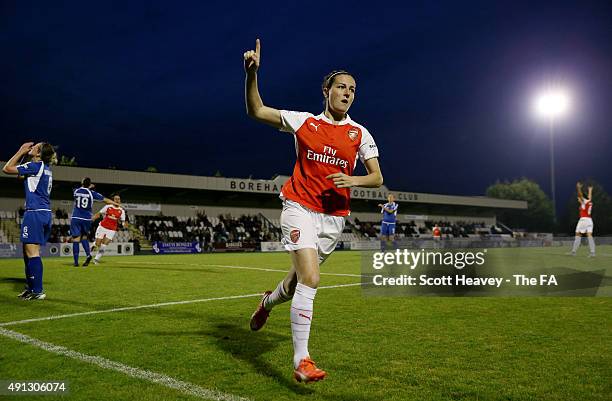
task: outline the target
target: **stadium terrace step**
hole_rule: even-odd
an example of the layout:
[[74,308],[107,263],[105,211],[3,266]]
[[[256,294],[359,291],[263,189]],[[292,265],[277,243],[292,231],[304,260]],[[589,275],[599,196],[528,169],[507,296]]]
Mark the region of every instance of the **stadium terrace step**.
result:
[[20,234],[20,227],[15,218],[15,213],[4,211],[4,217],[0,219],[0,230],[3,231],[6,242],[11,243],[15,243],[19,242]]

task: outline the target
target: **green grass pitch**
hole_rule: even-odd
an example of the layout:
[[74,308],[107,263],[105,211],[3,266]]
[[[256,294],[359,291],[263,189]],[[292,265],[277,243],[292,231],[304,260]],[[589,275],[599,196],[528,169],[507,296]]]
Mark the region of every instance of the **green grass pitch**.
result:
[[[91,356],[98,357],[216,391],[253,400],[340,400],[611,400],[612,387],[612,297],[554,297],[506,298],[478,297],[364,297],[359,286],[320,289],[317,295],[310,344],[311,357],[330,374],[325,381],[305,386],[292,381],[292,347],[288,303],[275,308],[265,328],[255,334],[248,329],[249,317],[260,299],[257,295],[84,315],[1,326],[1,323],[150,304],[257,294],[274,287],[289,265],[288,255],[260,253],[117,257],[104,257],[101,265],[87,268],[71,268],[71,258],[45,258],[45,290],[49,299],[36,302],[21,301],[14,296],[23,288],[23,261],[14,259],[0,260],[0,328]],[[63,396],[0,396],[0,399],[86,400],[198,400],[202,397],[51,352],[0,334],[0,380],[68,380],[71,394]],[[585,247],[577,258],[566,257],[562,248],[521,249],[522,260],[563,265],[596,263],[608,268],[612,266],[612,246],[600,246],[596,260],[587,261]],[[359,252],[336,252],[322,268],[322,272],[348,275],[322,275],[321,286],[358,283],[361,263]],[[514,249],[489,250],[512,259]],[[265,268],[271,271],[234,268],[228,266]]]

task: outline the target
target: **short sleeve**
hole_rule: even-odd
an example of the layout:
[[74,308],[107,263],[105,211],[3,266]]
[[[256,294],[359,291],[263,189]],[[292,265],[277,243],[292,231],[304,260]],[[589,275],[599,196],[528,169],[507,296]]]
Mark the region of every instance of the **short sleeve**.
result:
[[41,166],[42,162],[28,162],[23,164],[16,167],[19,175],[23,176],[30,175],[36,175],[39,173]]
[[376,144],[373,138],[367,129],[364,128],[362,131],[361,141],[358,152],[359,157],[362,163],[365,163],[366,160],[377,157],[379,156],[378,149]]
[[107,211],[109,207],[109,205],[105,205],[99,212],[101,214],[106,214]]
[[92,196],[94,200],[101,201],[104,199],[104,196],[101,194],[95,191],[91,191]]
[[126,214],[124,209],[121,209],[122,213],[121,214],[121,218],[120,216],[121,221],[125,221],[126,219]]
[[283,132],[295,133],[304,123],[306,119],[313,116],[311,113],[305,112],[290,111],[284,110],[280,110],[281,120],[282,125],[279,130]]

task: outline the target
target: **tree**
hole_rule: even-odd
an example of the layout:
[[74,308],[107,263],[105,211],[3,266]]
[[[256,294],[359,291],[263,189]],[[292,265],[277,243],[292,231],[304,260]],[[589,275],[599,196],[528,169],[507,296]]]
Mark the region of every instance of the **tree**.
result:
[[[594,235],[597,236],[612,234],[612,197],[606,191],[601,184],[591,179],[579,181],[583,184],[583,194],[587,195],[589,186],[593,187],[592,201],[593,203],[592,216],[594,224]],[[579,217],[578,210],[577,194],[575,190],[568,201],[566,209],[560,220],[560,229],[569,234],[573,234]]]
[[76,161],[75,157],[70,158],[64,155],[61,155],[60,159],[59,157],[58,165],[65,166],[75,167],[79,165],[78,164]]
[[505,224],[515,228],[521,228],[529,231],[550,232],[554,229],[553,208],[552,202],[536,182],[522,177],[511,182],[506,181],[502,182],[498,181],[494,184],[488,187],[486,191],[487,196],[500,199],[519,200],[527,201],[527,210],[504,210],[498,213],[498,219]]
[[148,166],[145,170],[145,172],[156,173],[158,173],[158,169],[154,166]]

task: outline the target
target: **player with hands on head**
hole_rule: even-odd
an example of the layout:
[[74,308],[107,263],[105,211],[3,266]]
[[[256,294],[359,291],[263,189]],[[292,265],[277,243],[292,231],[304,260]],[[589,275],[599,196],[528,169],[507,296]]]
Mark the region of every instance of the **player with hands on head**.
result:
[[[319,267],[334,250],[345,225],[345,218],[350,212],[350,188],[356,186],[376,188],[382,185],[383,180],[378,161],[378,149],[368,130],[351,119],[347,113],[355,98],[356,84],[354,76],[345,70],[334,71],[325,76],[321,88],[325,103],[324,111],[316,116],[310,113],[275,109],[264,104],[259,92],[257,74],[261,64],[261,42],[257,38],[254,49],[244,53],[246,111],[249,116],[258,121],[293,135],[297,155],[293,174],[283,186],[280,195],[283,202],[281,217],[282,241],[286,250],[290,253],[292,266],[285,278],[277,286],[274,291],[266,291],[251,319],[250,326],[253,331],[263,327],[273,307],[284,302],[291,300],[290,316],[294,350],[294,379],[303,382],[320,381],[328,374],[316,366],[310,356],[308,344],[313,314],[313,305],[319,283]],[[366,175],[353,175],[358,158],[368,171]]]
[[[3,167],[3,173],[24,176],[25,202],[25,211],[21,225],[20,241],[23,245],[23,256],[25,267],[26,289],[17,296],[26,300],[40,300],[45,299],[46,295],[43,291],[43,265],[40,253],[40,247],[46,244],[52,228],[52,216],[50,198],[52,187],[52,174],[51,165],[57,163],[57,157],[53,146],[45,142],[36,143],[28,142],[22,145]],[[32,159],[28,162],[19,165],[21,159],[28,156]]]

